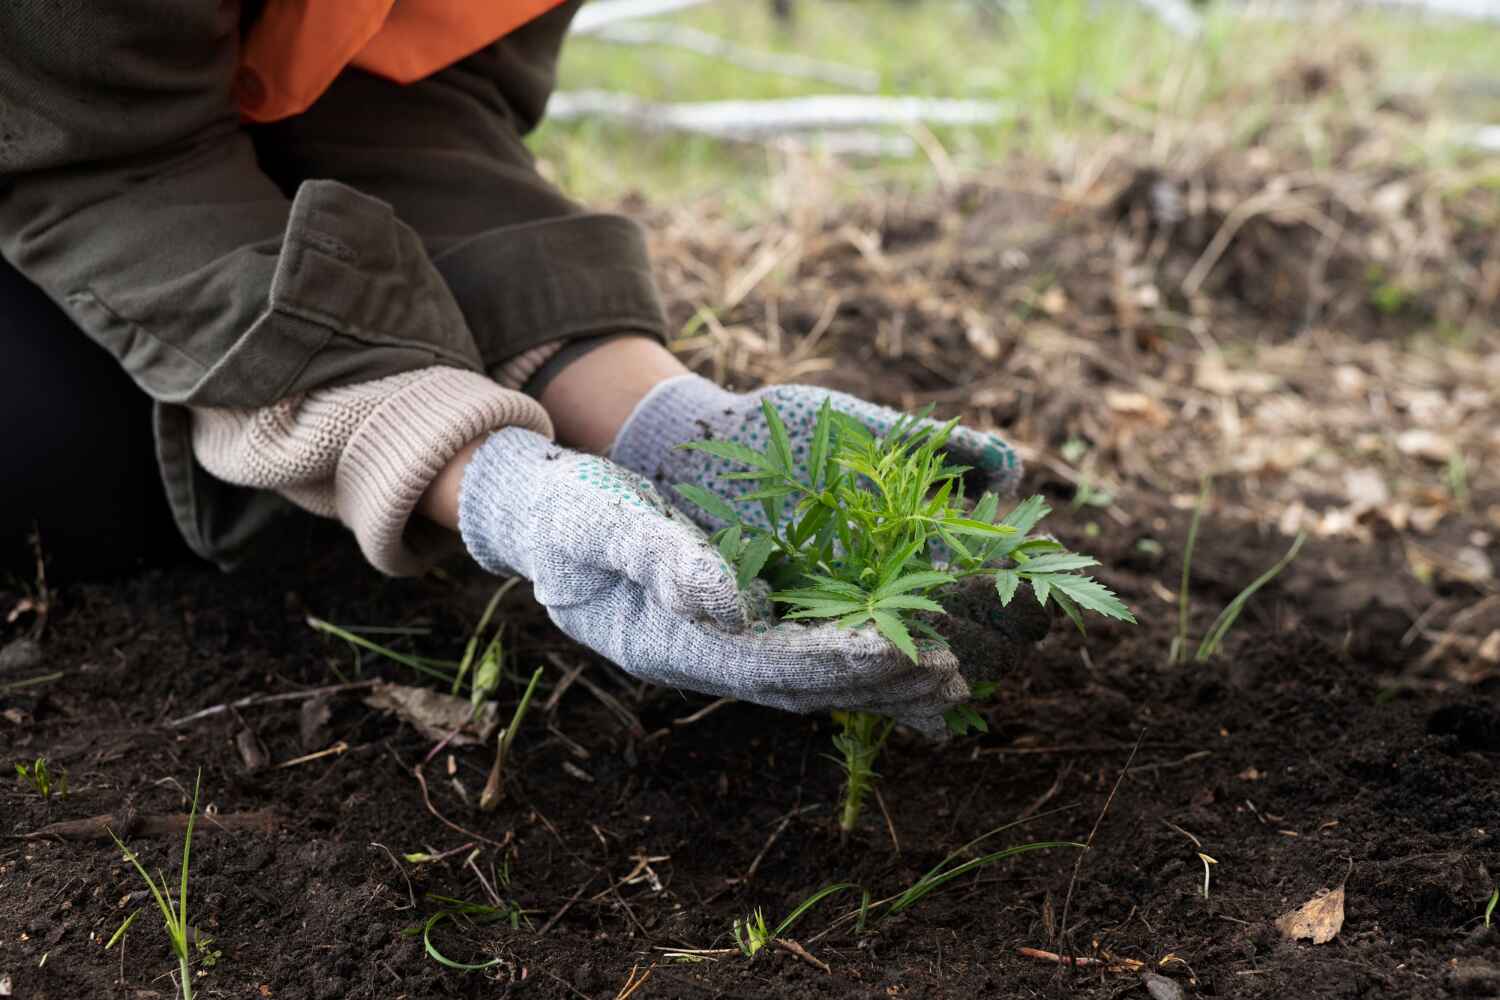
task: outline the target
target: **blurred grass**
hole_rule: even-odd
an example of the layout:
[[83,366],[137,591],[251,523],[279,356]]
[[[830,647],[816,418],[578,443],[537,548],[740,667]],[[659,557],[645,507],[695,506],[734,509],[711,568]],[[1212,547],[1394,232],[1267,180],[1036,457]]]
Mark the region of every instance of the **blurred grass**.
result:
[[[934,129],[947,154],[961,167],[978,167],[1018,150],[1046,157],[1061,142],[1107,136],[1129,115],[1146,121],[1159,112],[1181,121],[1216,114],[1245,136],[1280,109],[1271,82],[1293,60],[1327,59],[1337,51],[1367,50],[1377,58],[1379,91],[1439,92],[1446,80],[1494,77],[1500,28],[1455,21],[1421,20],[1373,12],[1322,23],[1235,18],[1226,8],[1206,7],[1207,30],[1197,42],[1184,42],[1137,5],[1086,0],[1039,0],[1014,13],[984,0],[799,0],[793,25],[778,24],[765,0],[720,0],[669,19],[765,51],[794,53],[879,72],[883,94],[991,99],[1012,109],[1003,122],[986,128]],[[531,144],[561,187],[584,201],[612,201],[635,192],[661,202],[715,193],[731,212],[753,211],[771,196],[781,156],[764,143],[735,143],[684,134],[653,134],[596,121],[545,122]],[[584,36],[568,40],[560,73],[563,88],[613,90],[661,101],[775,98],[840,91],[835,85],[748,70],[708,57],[656,45],[620,45]],[[932,177],[929,164],[921,157],[860,162],[849,184],[897,182],[921,186]],[[1293,111],[1316,123],[1340,112],[1339,107],[1300,106]],[[1405,152],[1411,157],[1449,157],[1452,152],[1424,142]],[[1495,107],[1459,109],[1471,121]],[[1321,141],[1316,124],[1307,131],[1309,147]]]

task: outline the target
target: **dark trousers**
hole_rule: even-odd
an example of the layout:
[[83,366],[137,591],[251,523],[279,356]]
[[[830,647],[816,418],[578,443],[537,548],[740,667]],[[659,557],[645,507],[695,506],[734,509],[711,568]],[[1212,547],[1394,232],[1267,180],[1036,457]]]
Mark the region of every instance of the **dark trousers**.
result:
[[76,329],[65,314],[13,268],[0,259],[0,573],[30,584],[35,571],[29,535],[37,531],[51,581],[116,575],[145,564],[183,559],[187,551],[173,524],[154,453],[151,399],[134,385],[114,358]]

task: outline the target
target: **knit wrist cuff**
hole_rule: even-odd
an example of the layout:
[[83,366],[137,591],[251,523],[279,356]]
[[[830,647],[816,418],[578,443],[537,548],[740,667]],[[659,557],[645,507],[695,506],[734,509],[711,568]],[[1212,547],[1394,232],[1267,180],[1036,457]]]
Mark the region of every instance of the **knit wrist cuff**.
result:
[[500,428],[515,427],[537,435],[551,434],[551,422],[538,403],[521,393],[499,387],[480,374],[457,369],[438,368],[398,390],[376,408],[351,437],[338,462],[336,493],[339,518],[353,530],[364,554],[374,567],[390,575],[420,574],[452,537],[435,525],[412,516],[419,501],[440,472],[466,444]]

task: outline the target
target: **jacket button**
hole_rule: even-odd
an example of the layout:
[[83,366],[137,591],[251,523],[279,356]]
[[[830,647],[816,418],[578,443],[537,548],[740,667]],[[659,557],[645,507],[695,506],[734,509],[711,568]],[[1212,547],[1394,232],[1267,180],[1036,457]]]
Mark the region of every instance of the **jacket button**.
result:
[[240,105],[246,108],[256,108],[264,104],[267,98],[265,85],[260,75],[251,68],[242,66],[237,71],[234,84],[235,95]]

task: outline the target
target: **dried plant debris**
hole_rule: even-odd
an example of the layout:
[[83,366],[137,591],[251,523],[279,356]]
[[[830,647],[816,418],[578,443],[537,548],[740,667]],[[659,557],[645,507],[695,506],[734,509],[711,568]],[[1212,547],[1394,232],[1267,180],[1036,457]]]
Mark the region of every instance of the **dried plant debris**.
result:
[[1302,905],[1282,915],[1274,922],[1277,928],[1288,940],[1309,940],[1316,945],[1328,943],[1341,931],[1345,916],[1345,889],[1341,886],[1336,889],[1316,896]]

